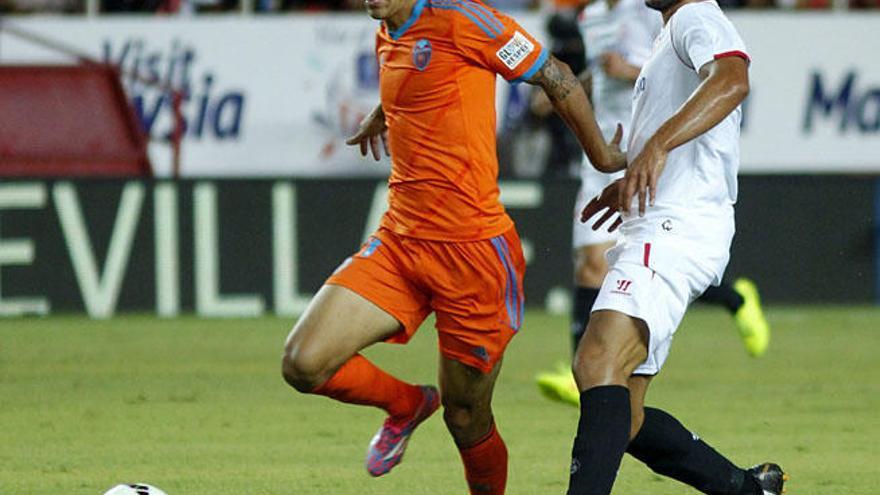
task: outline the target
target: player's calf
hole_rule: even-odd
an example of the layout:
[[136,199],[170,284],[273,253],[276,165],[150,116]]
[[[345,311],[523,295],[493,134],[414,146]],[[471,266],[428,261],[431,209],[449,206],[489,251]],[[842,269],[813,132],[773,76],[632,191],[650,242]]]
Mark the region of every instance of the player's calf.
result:
[[688,430],[675,418],[663,410],[647,407],[644,410],[644,423],[637,435],[628,445],[627,452],[657,473],[670,477],[695,488],[704,493],[723,495],[781,495],[786,476],[777,464],[765,463],[746,469],[740,468],[709,445],[696,434]]
[[444,408],[444,420],[458,447],[461,456],[470,493],[474,495],[500,495],[504,493],[507,476],[508,455],[505,443],[495,427],[491,407],[491,400],[494,384],[500,369],[500,362],[496,363],[491,371],[485,372],[448,358],[443,358],[441,367],[442,401]]
[[469,490],[472,495],[502,495],[505,491],[507,475],[508,454],[505,443],[496,429],[488,397],[475,404],[458,403],[444,398],[444,422],[452,435],[458,448],[464,467]]
[[632,372],[645,358],[647,351],[647,328],[644,322],[619,312],[606,310],[594,312],[587,331],[578,348],[573,367],[581,391],[580,402],[581,412],[576,436],[572,450],[572,462],[568,493],[602,495],[610,493],[622,458],[633,431],[631,395],[627,387]]
[[458,448],[464,465],[466,481],[467,481],[470,495],[503,495],[506,488],[508,461],[508,453],[505,443],[492,422],[488,432],[472,446]]

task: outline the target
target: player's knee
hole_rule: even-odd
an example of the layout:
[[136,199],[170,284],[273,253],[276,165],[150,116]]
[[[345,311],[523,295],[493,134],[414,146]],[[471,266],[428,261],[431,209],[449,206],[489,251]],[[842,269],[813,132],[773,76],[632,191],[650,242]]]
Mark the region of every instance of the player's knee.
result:
[[475,416],[473,408],[459,404],[451,404],[444,400],[443,405],[444,409],[443,414],[443,418],[445,423],[450,430],[465,430],[473,424]]
[[624,365],[618,358],[619,352],[613,345],[600,339],[594,339],[584,338],[578,348],[571,367],[576,380],[581,389],[610,384],[620,381],[620,377],[625,376]]
[[613,358],[614,348],[606,342],[600,339],[592,338],[588,329],[585,336],[582,339],[573,360],[573,371],[577,374],[581,374],[608,367],[614,366],[615,362]]
[[301,347],[293,347],[287,346],[282,358],[282,376],[287,383],[297,390],[304,393],[309,393],[327,380],[326,363],[317,354]]
[[639,364],[643,362],[647,356],[648,333],[646,325],[641,321],[614,311],[599,311],[594,313],[586,333],[579,346],[573,361],[573,370],[577,382],[581,389],[610,384],[624,384]]
[[491,411],[487,405],[483,406],[474,404],[466,404],[451,402],[444,402],[443,419],[448,429],[455,439],[458,444],[467,444],[479,438],[491,426]]

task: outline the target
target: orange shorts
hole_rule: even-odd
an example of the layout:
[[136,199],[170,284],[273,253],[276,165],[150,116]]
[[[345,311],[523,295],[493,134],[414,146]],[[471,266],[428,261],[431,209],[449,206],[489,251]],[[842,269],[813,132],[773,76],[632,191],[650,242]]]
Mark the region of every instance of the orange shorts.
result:
[[406,343],[432,310],[436,315],[440,352],[444,356],[485,372],[491,371],[502,355],[508,343],[522,323],[524,298],[522,285],[525,263],[516,229],[511,227],[505,234],[489,239],[467,242],[448,242],[424,240],[402,236],[381,228],[354,255],[343,262],[325,283],[346,287],[369,300],[396,318],[401,324],[401,330],[389,338],[387,342]]

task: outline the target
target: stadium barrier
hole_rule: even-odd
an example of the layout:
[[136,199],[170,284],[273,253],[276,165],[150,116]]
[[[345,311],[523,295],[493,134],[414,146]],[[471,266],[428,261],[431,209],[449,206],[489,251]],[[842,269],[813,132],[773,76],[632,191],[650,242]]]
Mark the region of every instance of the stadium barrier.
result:
[[86,64],[77,66],[0,66],[0,176],[122,176],[151,176],[145,136],[129,105],[114,67],[103,64]]
[[[376,23],[361,12],[342,15],[302,15],[254,17],[214,16],[169,19],[164,17],[107,16],[93,19],[43,16],[4,18],[3,23],[40,37],[54,37],[90,58],[118,66],[133,107],[151,137],[150,156],[157,177],[173,175],[172,156],[164,143],[173,135],[178,120],[183,120],[182,176],[305,176],[319,177],[351,175],[380,177],[387,172],[388,162],[377,164],[361,159],[341,144],[379,99],[374,46]],[[761,11],[731,12],[731,18],[745,39],[752,59],[750,74],[752,90],[745,107],[742,147],[744,173],[880,173],[880,59],[875,53],[880,12],[818,13]],[[16,37],[0,34],[0,63],[62,63],[68,58]],[[499,81],[497,99],[498,123],[506,123],[525,100],[528,85],[511,86]],[[164,89],[143,83],[156,80],[165,86],[184,89],[180,119],[175,116],[174,101]],[[544,19],[535,13],[518,17],[525,28],[542,38]]]
[[[0,316],[82,311],[96,318],[110,317],[119,312],[145,312],[167,317],[190,313],[208,317],[247,317],[267,314],[298,315],[323,281],[374,229],[386,206],[384,180],[186,180],[177,182],[144,180],[4,181],[0,186]],[[737,231],[729,276],[747,275],[758,282],[766,301],[776,303],[872,303],[880,293],[878,263],[880,253],[880,179],[850,176],[762,176],[742,178]],[[571,278],[571,221],[577,182],[502,181],[502,199],[518,225],[528,264],[525,284],[527,305],[564,312]]]

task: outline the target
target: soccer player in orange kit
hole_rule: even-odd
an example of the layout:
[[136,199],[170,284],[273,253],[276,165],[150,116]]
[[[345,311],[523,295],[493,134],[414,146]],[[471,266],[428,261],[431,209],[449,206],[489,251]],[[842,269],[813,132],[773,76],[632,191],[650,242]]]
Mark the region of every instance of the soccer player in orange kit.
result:
[[[492,392],[505,347],[521,326],[523,317],[522,280],[525,264],[515,227],[500,202],[497,181],[495,89],[496,75],[542,87],[600,171],[617,171],[626,165],[618,147],[619,135],[610,143],[604,142],[581,84],[566,65],[551,57],[543,46],[512,19],[475,0],[365,0],[369,16],[382,21],[376,36],[376,52],[380,70],[381,102],[347,142],[379,158],[381,144],[392,159],[388,210],[377,232],[330,276],[290,333],[284,349],[282,368],[284,379],[300,392],[327,396],[342,402],[379,407],[389,414],[368,448],[366,467],[372,476],[382,476],[399,463],[413,430],[443,403],[443,418],[459,450],[471,494],[504,494],[507,474],[507,449],[495,426],[491,406]],[[382,371],[358,352],[379,341],[406,343],[431,311],[435,313],[440,352],[439,389],[406,383]]]

